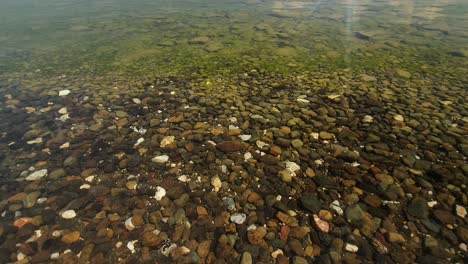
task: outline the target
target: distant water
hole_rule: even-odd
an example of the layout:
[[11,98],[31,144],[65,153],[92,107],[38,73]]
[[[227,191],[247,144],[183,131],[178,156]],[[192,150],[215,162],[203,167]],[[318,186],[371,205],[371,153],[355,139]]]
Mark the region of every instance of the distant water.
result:
[[[415,70],[425,67],[434,70],[452,64],[451,69],[465,74],[466,61],[460,65],[460,58],[468,56],[468,2],[455,0],[437,1],[263,1],[258,0],[236,1],[194,1],[142,0],[136,1],[114,0],[7,0],[1,2],[0,15],[0,70],[5,73],[23,72],[58,75],[63,74],[85,74],[106,73],[136,75],[158,72],[171,72],[208,75],[215,73],[227,74],[257,69],[268,71],[296,71],[320,68],[341,68],[366,69],[402,67]],[[198,37],[207,37],[206,41],[190,41]]]

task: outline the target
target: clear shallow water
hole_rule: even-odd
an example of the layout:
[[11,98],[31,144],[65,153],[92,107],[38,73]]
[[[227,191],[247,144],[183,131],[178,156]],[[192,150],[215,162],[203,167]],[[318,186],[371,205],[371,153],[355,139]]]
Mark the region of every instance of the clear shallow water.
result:
[[[418,71],[430,68],[436,69],[450,66],[454,71],[463,71],[467,62],[458,56],[467,53],[467,4],[462,1],[276,1],[3,1],[1,10],[0,69],[4,72],[24,71],[57,74],[68,72],[145,74],[149,72],[174,72],[179,71],[209,74],[246,71],[257,68],[269,71],[312,70],[318,67],[367,69],[384,68],[389,70],[400,67]],[[201,36],[210,38],[201,44],[190,44],[190,40]]]

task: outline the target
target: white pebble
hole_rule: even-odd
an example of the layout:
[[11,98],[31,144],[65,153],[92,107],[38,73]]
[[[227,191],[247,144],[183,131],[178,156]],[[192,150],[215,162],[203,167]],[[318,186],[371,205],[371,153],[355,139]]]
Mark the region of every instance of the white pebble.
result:
[[142,143],[142,141],[143,143],[145,139],[142,137],[141,138],[140,137],[134,145],[134,147],[136,147]]
[[178,180],[182,182],[188,182],[190,180],[187,175],[182,175],[178,177]]
[[91,186],[88,184],[84,184],[80,186],[80,189],[89,189]]
[[234,223],[239,224],[243,224],[245,221],[247,216],[245,215],[247,214],[241,213],[237,213],[233,214],[230,218],[230,220]]
[[69,148],[70,147],[70,143],[68,142],[67,142],[63,144],[58,148],[62,149]]
[[271,255],[275,260],[278,256],[279,255],[284,255],[283,251],[280,249],[279,249],[275,250],[275,251],[271,253]]
[[31,174],[28,176],[26,178],[27,181],[33,181],[38,180],[47,175],[47,169],[43,169],[36,171]]
[[268,144],[262,141],[257,141],[256,144],[258,148],[262,149],[264,147],[270,146]]
[[56,230],[52,232],[52,236],[55,237],[59,237],[63,234],[61,233],[63,232]]
[[467,211],[465,207],[458,205],[456,205],[456,212],[459,217],[464,218],[465,218],[466,214],[467,216]]
[[71,219],[75,217],[76,217],[76,212],[73,210],[68,210],[66,211],[61,214],[62,218],[67,219]]
[[330,205],[330,207],[336,211],[339,215],[343,215],[343,212],[344,214],[342,207],[341,209],[340,204],[338,200],[333,201]]
[[134,244],[139,241],[137,240],[132,240],[134,241],[129,241],[127,244],[127,248],[133,253],[135,253],[135,248]]
[[437,201],[431,201],[427,203],[430,208],[434,207],[437,203]]
[[252,135],[239,135],[239,138],[243,141],[249,141],[247,140],[251,139]]
[[26,255],[20,252],[20,253],[17,254],[17,260],[19,261],[23,261],[21,260],[25,259]]
[[37,199],[37,204],[42,204],[47,201],[47,198],[43,197]]
[[127,230],[132,231],[134,228],[135,230],[135,227],[132,222],[132,217],[128,218],[125,222],[125,226]]
[[220,189],[222,185],[222,183],[218,176],[216,176],[211,179],[211,184],[213,187],[215,192],[218,192]]
[[65,107],[63,107],[59,109],[58,112],[58,113],[64,115],[62,114],[67,114],[68,112],[67,113],[67,108]]
[[346,243],[345,245],[345,249],[350,252],[353,252],[354,253],[358,251],[360,249],[355,245],[351,245],[353,244]]
[[132,101],[136,104],[140,104],[141,102],[141,100],[137,98],[133,98]]
[[58,252],[54,252],[56,253],[52,253],[50,256],[50,259],[53,260],[59,259],[60,255]]
[[39,137],[33,140],[27,141],[27,144],[31,145],[34,144],[39,144],[43,142],[43,141],[41,137]]
[[246,161],[252,158],[253,157],[251,153],[250,152],[246,152],[244,155],[244,160]]
[[393,116],[394,120],[401,122],[405,121],[404,120],[404,117],[403,116],[398,114],[399,115],[395,115],[394,118]]
[[295,172],[299,170],[300,170],[300,166],[297,163],[289,161],[286,161],[286,168],[290,170],[291,172]]
[[316,140],[320,139],[319,138],[319,133],[314,132],[310,134],[312,137],[313,138]]
[[157,156],[152,159],[152,162],[160,163],[164,163],[168,161],[169,160],[169,156],[165,155],[159,155],[161,156]]
[[120,241],[118,241],[115,246],[116,248],[120,248],[121,247],[123,243]]
[[58,95],[61,96],[65,96],[71,93],[71,91],[66,89],[64,90],[59,91]]
[[92,182],[94,180],[95,176],[93,175],[87,177],[84,179],[88,182]]
[[154,198],[158,201],[159,201],[166,195],[166,191],[163,187],[157,186],[156,188],[156,192]]
[[365,117],[364,115],[363,122],[368,123],[374,122],[373,121],[373,117],[368,115],[366,115]]

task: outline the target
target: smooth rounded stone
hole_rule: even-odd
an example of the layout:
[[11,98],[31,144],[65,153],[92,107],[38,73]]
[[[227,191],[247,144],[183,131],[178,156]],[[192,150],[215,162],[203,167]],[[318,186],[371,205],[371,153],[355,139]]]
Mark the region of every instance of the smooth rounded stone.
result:
[[293,139],[291,142],[291,145],[295,148],[299,148],[303,146],[303,142],[301,140],[297,139]]
[[101,123],[96,123],[94,124],[90,126],[89,125],[89,130],[93,132],[97,132],[95,133],[99,132],[104,129],[104,125]]
[[322,204],[316,195],[308,194],[304,194],[306,195],[302,195],[300,199],[301,203],[302,206],[307,210],[311,212],[316,214],[319,213],[320,210],[322,206]]
[[115,114],[116,116],[116,117],[120,118],[124,118],[128,116],[128,114],[124,111],[118,110],[118,112],[117,110]]
[[67,244],[71,244],[79,240],[80,238],[80,232],[78,231],[74,231],[69,233],[68,233],[63,236],[61,240],[63,242]]
[[252,137],[252,135],[239,135],[239,138],[243,141],[247,141],[251,139]]
[[438,241],[434,238],[430,236],[425,236],[424,241],[424,246],[428,248],[435,247],[437,247],[439,245]]
[[304,258],[300,256],[294,256],[292,260],[292,264],[308,264],[309,262]]
[[66,175],[66,171],[62,168],[61,168],[53,170],[49,175],[49,178],[53,180],[56,180],[65,176]]
[[138,183],[137,181],[128,181],[130,182],[126,182],[126,187],[130,190],[136,190]]
[[38,170],[32,173],[25,178],[28,181],[33,181],[38,180],[42,178],[48,174],[48,170],[46,169],[40,169],[42,170]]
[[157,156],[153,158],[152,157],[152,162],[159,163],[167,163],[165,162],[169,161],[169,156],[167,155],[159,155],[161,156]]
[[466,208],[460,205],[456,205],[455,207],[455,211],[458,216],[464,219],[466,217],[467,213],[467,212]]
[[142,237],[142,242],[143,246],[148,247],[154,247],[160,244],[162,240],[156,233],[152,232],[143,232]]
[[247,217],[246,214],[242,213],[237,213],[233,214],[230,218],[231,222],[238,224],[239,224],[239,225],[244,223]]
[[320,139],[329,140],[334,139],[335,135],[334,137],[334,134],[323,131],[322,130],[319,134]]
[[456,219],[454,215],[451,212],[443,210],[437,209],[438,210],[434,210],[433,215],[434,213],[435,218],[444,224],[454,224],[456,223]]
[[278,146],[274,145],[272,146],[271,146],[270,150],[270,154],[275,155],[273,156],[277,156],[281,155],[282,151],[282,149]]
[[345,246],[345,250],[351,252],[355,253],[356,252],[359,250],[359,247],[355,245],[348,243],[346,243]]
[[67,219],[71,219],[76,217],[76,212],[73,210],[66,210],[68,211],[64,211],[61,215],[62,218]]
[[365,217],[365,213],[359,205],[360,204],[352,204],[346,208],[345,213],[346,219],[351,223],[355,224],[359,224],[364,217]]
[[420,219],[426,219],[429,215],[429,207],[426,200],[423,198],[419,197],[415,197],[410,203],[407,207],[407,211],[412,215]]
[[242,255],[241,259],[240,264],[251,264],[253,263],[251,254],[247,251],[245,251]]
[[404,120],[404,117],[402,115],[398,114],[393,116],[394,120],[401,122],[405,121]]
[[294,173],[287,169],[286,170],[282,170],[278,172],[278,174],[280,177],[282,181],[287,183],[292,182],[292,179],[294,175],[292,174]]
[[71,167],[75,166],[78,162],[78,159],[77,158],[73,156],[70,156],[68,157],[64,160],[63,165],[65,167]]
[[395,232],[388,232],[387,235],[388,241],[392,243],[399,243],[404,244],[406,241],[404,237],[400,234]]
[[41,192],[40,191],[37,191],[30,193],[26,195],[26,196],[23,200],[23,205],[25,208],[29,208],[33,207],[36,203],[38,198],[41,194]]
[[226,153],[235,152],[242,150],[243,148],[242,142],[238,141],[224,141],[217,144],[216,143],[216,148]]
[[290,238],[288,244],[289,247],[294,254],[299,256],[303,256],[304,254],[304,249],[300,241],[296,239],[292,238]]

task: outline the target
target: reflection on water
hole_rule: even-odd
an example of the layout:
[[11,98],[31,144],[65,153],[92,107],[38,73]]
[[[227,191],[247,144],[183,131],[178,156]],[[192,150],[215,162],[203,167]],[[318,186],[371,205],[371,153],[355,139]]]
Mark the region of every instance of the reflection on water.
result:
[[0,262],[5,263],[455,263],[462,263],[467,257],[468,228],[467,224],[468,126],[468,2],[452,0],[435,1],[357,0],[272,1],[268,0],[175,0],[4,0],[0,2]]

